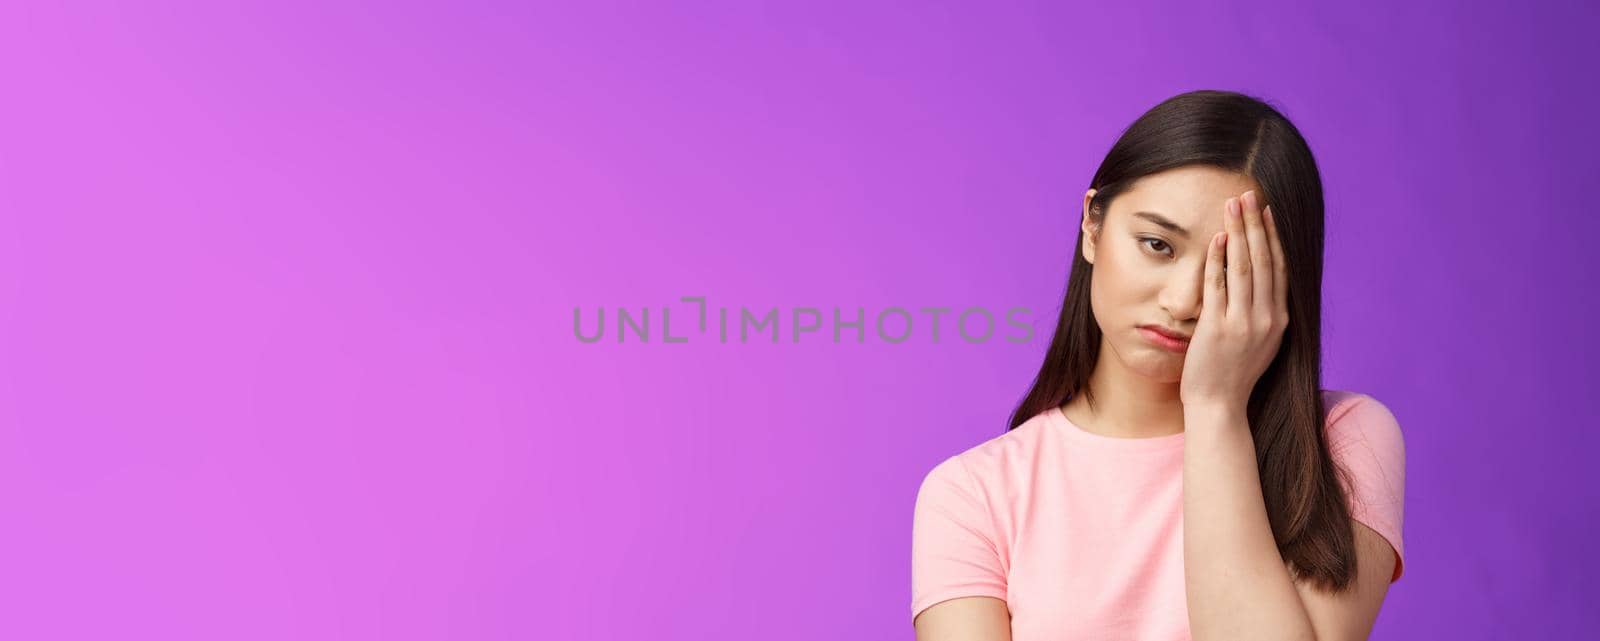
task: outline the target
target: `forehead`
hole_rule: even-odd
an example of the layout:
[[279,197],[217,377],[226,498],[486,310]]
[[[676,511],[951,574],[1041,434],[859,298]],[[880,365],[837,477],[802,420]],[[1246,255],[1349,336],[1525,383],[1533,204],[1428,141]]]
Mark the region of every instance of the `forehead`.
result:
[[1259,185],[1248,175],[1213,167],[1196,165],[1171,169],[1143,177],[1112,203],[1111,214],[1127,225],[1155,225],[1131,216],[1133,212],[1143,211],[1158,213],[1191,230],[1200,232],[1202,239],[1223,230],[1222,214],[1225,201],[1253,189],[1260,191]]

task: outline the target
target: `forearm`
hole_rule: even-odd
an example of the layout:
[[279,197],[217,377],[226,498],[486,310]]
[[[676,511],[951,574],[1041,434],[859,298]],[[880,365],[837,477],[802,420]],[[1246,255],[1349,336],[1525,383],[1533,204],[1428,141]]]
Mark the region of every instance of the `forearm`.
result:
[[1254,447],[1243,407],[1201,407],[1185,408],[1185,435],[1183,471],[1184,549],[1186,599],[1192,638],[1198,641],[1218,639],[1315,639],[1312,624],[1274,541],[1261,490]]

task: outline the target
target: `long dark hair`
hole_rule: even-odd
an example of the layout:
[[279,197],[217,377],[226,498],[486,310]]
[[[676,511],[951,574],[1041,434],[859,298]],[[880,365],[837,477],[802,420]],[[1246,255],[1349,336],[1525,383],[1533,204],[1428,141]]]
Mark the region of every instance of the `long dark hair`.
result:
[[[1324,438],[1324,411],[1320,379],[1320,300],[1324,244],[1324,202],[1319,172],[1309,147],[1295,126],[1276,109],[1260,99],[1229,91],[1201,90],[1176,95],[1151,108],[1128,127],[1111,148],[1091,180],[1090,227],[1100,230],[1111,203],[1140,177],[1188,165],[1210,166],[1251,176],[1260,187],[1262,201],[1271,205],[1287,264],[1289,322],[1280,350],[1253,389],[1246,407],[1267,511],[1278,549],[1294,577],[1340,592],[1354,580],[1356,570],[1353,535],[1342,471],[1337,472]],[[1092,265],[1084,259],[1081,226],[1065,297],[1052,341],[1031,389],[1011,417],[1008,432],[1040,413],[1062,405],[1081,390],[1093,408],[1089,379],[1098,358],[1102,332],[1092,314],[1090,293]]]

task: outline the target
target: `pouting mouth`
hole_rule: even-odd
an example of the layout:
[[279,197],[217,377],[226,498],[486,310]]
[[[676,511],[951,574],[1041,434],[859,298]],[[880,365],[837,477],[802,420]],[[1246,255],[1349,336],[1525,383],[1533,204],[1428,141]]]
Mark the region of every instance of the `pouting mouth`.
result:
[[1190,340],[1190,336],[1156,325],[1144,325],[1143,328],[1154,331],[1172,339],[1186,342]]

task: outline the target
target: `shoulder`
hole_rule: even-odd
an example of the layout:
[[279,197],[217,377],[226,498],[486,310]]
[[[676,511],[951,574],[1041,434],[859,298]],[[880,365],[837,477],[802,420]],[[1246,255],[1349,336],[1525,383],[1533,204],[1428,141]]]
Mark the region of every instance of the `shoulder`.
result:
[[1335,389],[1323,389],[1321,393],[1330,423],[1345,414],[1358,409],[1368,412],[1389,413],[1388,407],[1372,395],[1358,391]]
[[945,459],[936,465],[927,473],[927,477],[944,480],[968,478],[973,484],[982,485],[988,481],[1006,476],[1020,465],[1025,465],[1034,460],[1045,439],[1049,437],[1048,411],[1033,417],[1016,427],[977,443]]
[[987,510],[990,504],[1001,503],[1021,490],[1018,484],[1026,484],[1033,476],[1032,469],[1051,434],[1047,411],[1037,415],[1014,428],[986,439],[941,460],[925,473],[918,492],[918,503],[962,503],[982,506]]
[[1404,439],[1399,421],[1387,405],[1369,394],[1347,390],[1322,390],[1325,415],[1325,429],[1330,449],[1339,450],[1359,443],[1400,454],[1403,459]]

